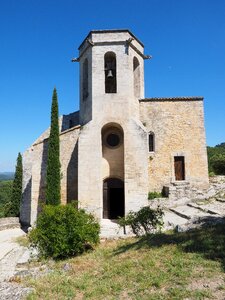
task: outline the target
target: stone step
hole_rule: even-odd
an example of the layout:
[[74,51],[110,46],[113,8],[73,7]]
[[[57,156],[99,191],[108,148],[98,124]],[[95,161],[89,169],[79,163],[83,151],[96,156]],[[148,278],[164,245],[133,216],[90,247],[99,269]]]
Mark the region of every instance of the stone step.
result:
[[186,219],[189,220],[195,217],[203,217],[208,215],[207,213],[202,211],[197,208],[192,207],[185,205],[184,206],[180,206],[172,208],[170,208],[170,212],[171,211],[177,214],[177,215]]
[[109,238],[124,237],[131,236],[133,235],[130,229],[127,226],[125,231],[124,233],[124,228],[120,227],[117,220],[103,219],[102,219],[100,223],[100,230],[101,228],[100,237],[103,238]]
[[215,202],[210,203],[206,204],[201,204],[191,203],[187,204],[191,207],[197,208],[198,209],[204,212],[208,213],[212,215],[216,215],[223,216],[225,215],[225,203],[219,203],[215,201]]
[[0,231],[8,229],[21,228],[20,223],[19,224],[11,223],[13,224],[8,224],[0,225]]
[[15,270],[17,263],[17,262],[23,254],[25,250],[23,249],[25,248],[17,245],[13,248],[1,259],[0,264],[0,270],[1,268],[0,277],[0,282],[6,280],[7,280],[14,275]]
[[19,218],[17,217],[8,217],[6,218],[0,218],[0,225],[9,223],[13,224],[11,223],[17,223],[15,224],[19,223]]
[[0,231],[7,229],[19,228],[21,227],[19,222],[19,218],[17,217],[9,217],[7,218],[0,218]]
[[175,229],[179,224],[179,226],[183,225],[187,223],[187,219],[178,215],[175,213],[171,211],[164,211],[163,222],[164,220],[164,228],[165,230],[170,229]]

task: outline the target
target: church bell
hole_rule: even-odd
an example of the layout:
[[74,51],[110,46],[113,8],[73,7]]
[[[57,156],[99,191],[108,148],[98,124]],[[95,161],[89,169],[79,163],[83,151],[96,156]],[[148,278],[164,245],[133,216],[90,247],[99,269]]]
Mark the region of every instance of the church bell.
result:
[[112,70],[108,70],[107,78],[112,78],[113,76]]

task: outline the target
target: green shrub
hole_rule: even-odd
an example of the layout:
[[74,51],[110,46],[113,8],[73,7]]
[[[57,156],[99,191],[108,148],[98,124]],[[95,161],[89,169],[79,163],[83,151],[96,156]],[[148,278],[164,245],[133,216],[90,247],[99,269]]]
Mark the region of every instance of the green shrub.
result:
[[71,204],[63,205],[56,206],[48,205],[44,206],[43,210],[37,220],[36,228],[32,229],[29,235],[31,246],[37,247],[41,256],[45,257],[60,258],[64,258],[82,253],[86,250],[91,248],[99,242],[100,225],[99,225],[91,214],[87,214],[84,210],[78,210]]
[[220,155],[216,155],[211,158],[211,163],[212,169],[216,175],[225,175],[225,155],[223,154],[218,154]]
[[215,176],[215,174],[212,170],[210,173],[209,171],[209,177],[211,177]]
[[58,105],[58,101],[56,88],[54,88],[52,97],[51,114],[51,118],[50,133],[48,141],[48,152],[47,163],[46,186],[46,203],[50,205],[60,205],[60,176],[61,178],[60,171],[60,147],[59,136]]
[[129,226],[131,227],[134,234],[138,236],[145,234],[147,234],[152,233],[161,229],[163,225],[163,220],[162,218],[164,214],[163,210],[159,207],[158,206],[156,210],[152,209],[148,206],[142,208],[137,212],[130,211],[125,218],[119,218],[119,222],[120,226]]
[[12,190],[13,181],[0,181],[0,218],[5,217],[7,216],[8,208],[11,202],[11,198]]
[[22,157],[21,153],[18,153],[14,179],[13,181],[12,188],[11,198],[9,202],[7,204],[5,208],[5,213],[7,217],[19,217],[20,215],[20,207],[22,196],[22,186],[23,170]]
[[149,192],[148,195],[148,199],[151,200],[157,198],[162,198],[163,196],[163,194],[159,192]]
[[217,175],[225,175],[225,143],[220,143],[222,144],[217,145],[214,147],[207,147],[208,160],[209,172],[209,173],[214,172],[216,176]]

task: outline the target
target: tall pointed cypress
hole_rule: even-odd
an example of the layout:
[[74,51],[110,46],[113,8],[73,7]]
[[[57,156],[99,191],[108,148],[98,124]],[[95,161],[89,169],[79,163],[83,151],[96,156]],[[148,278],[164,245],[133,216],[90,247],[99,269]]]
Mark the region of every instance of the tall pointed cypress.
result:
[[13,183],[11,195],[11,200],[9,204],[7,205],[6,210],[6,215],[8,216],[19,217],[20,213],[20,205],[22,197],[22,176],[23,172],[22,161],[22,157],[20,153],[18,153],[17,161]]
[[56,205],[60,204],[60,164],[59,141],[59,134],[58,111],[58,103],[56,87],[55,89],[54,87],[52,99],[51,114],[51,121],[50,134],[48,142],[48,149],[47,172],[47,176],[46,180],[47,184],[46,189],[46,204]]

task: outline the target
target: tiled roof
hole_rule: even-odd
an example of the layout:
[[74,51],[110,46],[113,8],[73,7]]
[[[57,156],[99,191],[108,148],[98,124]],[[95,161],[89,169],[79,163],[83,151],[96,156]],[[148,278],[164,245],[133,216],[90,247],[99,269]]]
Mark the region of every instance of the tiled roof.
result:
[[149,98],[139,99],[140,102],[144,102],[159,101],[203,101],[204,97],[200,96],[193,96],[189,97],[157,97]]

